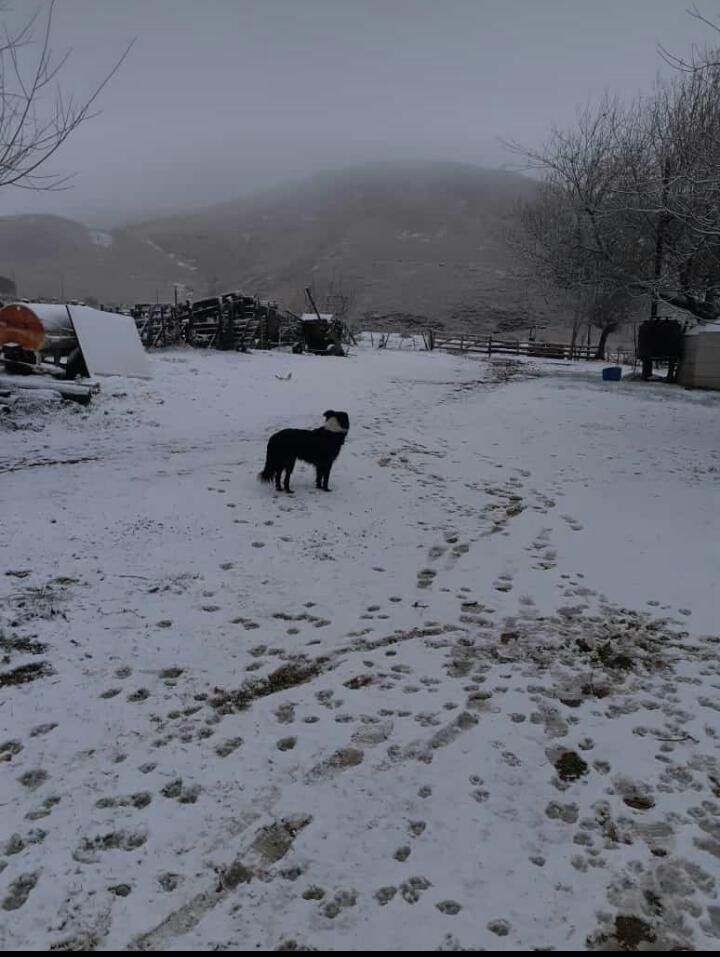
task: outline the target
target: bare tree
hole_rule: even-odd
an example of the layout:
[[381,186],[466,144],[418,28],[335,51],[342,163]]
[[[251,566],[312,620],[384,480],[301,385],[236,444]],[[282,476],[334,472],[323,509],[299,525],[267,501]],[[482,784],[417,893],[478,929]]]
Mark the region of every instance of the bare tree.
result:
[[720,317],[720,65],[720,54],[707,51],[703,67],[696,60],[694,69],[681,71],[670,82],[658,83],[652,93],[627,105],[605,96],[597,107],[581,111],[575,126],[566,131],[554,129],[539,151],[513,146],[542,174],[543,184],[538,200],[521,210],[520,221],[525,238],[525,259],[539,274],[565,292],[572,291],[581,299],[590,291],[588,303],[594,311],[598,302],[623,304],[622,314],[630,313],[630,298],[648,297],[651,317],[655,317],[662,302],[684,309],[702,322]]
[[599,330],[600,334],[594,358],[600,360],[605,359],[608,336],[619,330],[636,313],[638,305],[637,301],[628,290],[620,287],[611,287],[605,288],[598,286],[593,290],[592,295],[587,307],[587,314],[590,326]]
[[[658,49],[665,62],[675,69],[685,72],[696,72],[715,67],[720,66],[720,51],[710,45],[700,49],[694,44],[688,57],[680,56],[669,51],[664,46],[659,45]],[[716,34],[720,34],[720,25],[716,22],[703,15],[694,3],[687,12],[700,23]]]
[[336,319],[346,322],[354,307],[356,297],[355,290],[345,282],[343,275],[333,275],[322,297],[323,309],[333,314]]
[[638,250],[646,250],[647,257],[640,255],[634,269],[634,285],[647,291],[651,300],[650,317],[655,318],[660,303],[665,302],[689,312],[702,322],[718,316],[718,287],[720,272],[720,67],[683,74],[672,82],[657,86],[652,96],[636,104],[630,131],[620,146],[620,153],[628,175],[623,194],[618,195],[618,212],[623,230],[627,231]]
[[348,285],[341,273],[335,273],[326,286],[319,292],[312,290],[313,297],[322,313],[331,314],[336,322],[343,328],[344,334],[350,341],[355,342],[355,330],[352,323],[352,314],[356,301],[356,295],[355,288]]
[[70,56],[70,51],[56,57],[51,48],[52,23],[55,0],[50,0],[43,20],[38,10],[20,28],[13,31],[3,23],[0,44],[0,186],[13,186],[34,190],[56,190],[66,186],[70,177],[46,171],[46,165],[81,124],[91,117],[100,95],[125,60],[132,46],[132,41],[99,84],[83,99],[64,93],[60,85],[61,74]]
[[579,114],[577,127],[569,132],[553,130],[543,150],[529,155],[532,162],[546,174],[535,199],[519,204],[511,241],[539,286],[560,299],[571,319],[571,351],[575,346],[580,330],[585,325],[600,329],[599,357],[603,357],[608,336],[619,329],[637,305],[631,293],[633,270],[643,252],[638,249],[618,212],[618,196],[624,193],[624,167],[616,147],[628,118],[619,103],[606,97],[595,111],[588,109]]
[[574,229],[574,218],[564,195],[550,184],[542,184],[535,202],[518,202],[505,237],[507,242],[514,249],[523,265],[515,270],[515,280],[524,287],[528,296],[538,297],[555,306],[561,315],[571,317],[571,354],[573,353],[584,317],[583,306],[584,274],[575,254]]

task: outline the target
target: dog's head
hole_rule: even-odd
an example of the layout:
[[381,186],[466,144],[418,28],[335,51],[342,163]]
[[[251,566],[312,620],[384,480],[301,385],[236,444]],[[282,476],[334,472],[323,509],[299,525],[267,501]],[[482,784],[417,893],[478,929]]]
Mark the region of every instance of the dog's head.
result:
[[329,431],[347,433],[349,430],[349,417],[346,412],[340,411],[329,410],[324,412],[325,423],[323,427]]

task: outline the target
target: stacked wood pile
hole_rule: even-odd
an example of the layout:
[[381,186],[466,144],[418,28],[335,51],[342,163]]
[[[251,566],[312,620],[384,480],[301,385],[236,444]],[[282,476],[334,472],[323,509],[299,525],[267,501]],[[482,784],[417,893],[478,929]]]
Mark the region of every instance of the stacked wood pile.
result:
[[155,304],[137,304],[132,308],[131,313],[136,322],[143,345],[147,348],[179,344],[185,341],[187,318],[187,306],[177,307],[169,303],[157,303]]
[[199,348],[214,348],[222,350],[245,351],[250,348],[273,348],[280,345],[293,345],[299,337],[297,317],[279,309],[275,303],[267,303],[253,297],[233,292],[200,300],[177,304],[138,304],[131,310],[145,347],[155,347],[186,343]]

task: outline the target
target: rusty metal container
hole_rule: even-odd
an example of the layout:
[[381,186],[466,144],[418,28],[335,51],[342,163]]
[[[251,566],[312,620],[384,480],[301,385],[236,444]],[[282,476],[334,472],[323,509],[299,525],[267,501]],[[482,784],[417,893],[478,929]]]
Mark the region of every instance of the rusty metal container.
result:
[[53,303],[16,303],[7,305],[0,309],[0,349],[7,345],[15,345],[32,352],[45,352],[57,354],[65,354],[73,350],[78,344],[76,335],[65,305]]

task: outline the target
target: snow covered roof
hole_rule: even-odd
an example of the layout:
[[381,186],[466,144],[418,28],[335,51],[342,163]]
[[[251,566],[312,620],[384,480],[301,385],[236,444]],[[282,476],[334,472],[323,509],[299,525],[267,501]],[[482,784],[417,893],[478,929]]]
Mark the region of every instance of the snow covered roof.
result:
[[[313,321],[317,321],[318,314],[314,313],[304,313],[301,318],[303,322]],[[333,314],[319,313],[321,319],[330,322],[333,318]]]
[[708,333],[720,333],[720,322],[713,322],[709,323],[698,323],[687,332],[686,335],[696,336]]
[[23,301],[21,305],[30,310],[43,322],[54,324],[69,324],[69,319],[65,303],[39,303]]

